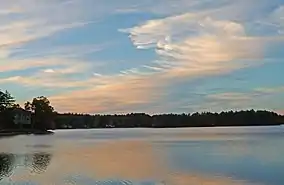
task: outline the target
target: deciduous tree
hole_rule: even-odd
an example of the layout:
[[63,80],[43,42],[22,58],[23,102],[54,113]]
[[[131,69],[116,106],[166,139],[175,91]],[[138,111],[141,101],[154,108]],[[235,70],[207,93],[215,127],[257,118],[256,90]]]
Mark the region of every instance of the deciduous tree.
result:
[[51,105],[50,101],[45,96],[41,96],[33,99],[31,103],[30,102],[26,102],[24,106],[25,106],[25,110],[30,111],[32,111],[34,115],[33,118],[33,123],[35,128],[42,129],[50,129],[54,126],[50,125],[53,123],[54,114],[54,109]]

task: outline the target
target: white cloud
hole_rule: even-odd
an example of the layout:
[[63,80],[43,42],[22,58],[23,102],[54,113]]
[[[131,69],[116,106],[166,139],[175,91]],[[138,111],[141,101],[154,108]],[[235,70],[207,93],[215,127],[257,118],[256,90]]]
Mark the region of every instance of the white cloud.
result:
[[[56,61],[58,65],[60,65],[62,58],[83,56],[81,55],[99,51],[103,46],[94,45],[74,46],[70,45],[60,48],[57,46],[48,46],[48,48],[41,48],[30,50],[26,49],[26,44],[39,39],[50,36],[62,31],[78,27],[81,27],[92,22],[96,21],[99,15],[92,17],[92,11],[86,10],[89,6],[86,6],[87,1],[84,2],[75,0],[70,1],[68,0],[61,1],[55,0],[45,0],[41,1],[33,0],[29,0],[25,1],[21,0],[12,0],[10,1],[1,1],[0,14],[2,15],[0,19],[1,28],[0,29],[0,72],[8,72],[14,70],[25,69],[37,67],[43,67],[55,65]],[[19,50],[26,52],[18,53]],[[35,56],[38,61],[34,60]]]
[[98,67],[103,64],[98,62],[94,64],[88,61],[82,59],[72,58],[64,58],[59,55],[59,56],[54,55],[56,56],[49,56],[51,57],[46,56],[30,58],[8,59],[7,58],[8,61],[1,63],[0,64],[0,72],[7,72],[23,70],[28,69],[33,69],[41,67],[44,68],[52,68],[56,71],[63,74],[74,73],[78,72],[79,73],[83,72],[87,70],[91,67]]
[[151,20],[142,25],[138,26],[128,29],[120,29],[119,31],[130,34],[129,36],[134,45],[139,49],[147,49],[152,47],[156,47],[159,42],[166,42],[168,37],[169,36],[177,34],[184,32],[190,32],[193,28],[186,26],[179,27],[179,29],[175,29],[180,25],[187,24],[191,22],[196,16],[192,14],[188,13],[190,14],[186,14],[165,18],[166,19]]
[[[0,19],[1,26],[0,31],[0,72],[8,72],[32,68],[41,67],[39,71],[31,76],[14,76],[0,79],[0,83],[19,83],[28,86],[36,86],[52,88],[79,87],[84,90],[73,92],[68,92],[52,97],[59,110],[69,110],[87,112],[103,112],[111,110],[116,111],[127,111],[158,100],[164,87],[173,83],[178,79],[198,77],[206,75],[219,75],[241,68],[261,64],[265,60],[267,47],[274,46],[275,42],[282,42],[283,38],[278,35],[283,29],[283,9],[276,0],[241,0],[237,1],[225,0],[207,0],[203,1],[197,0],[158,0],[154,3],[150,0],[139,1],[125,0],[108,3],[104,0],[74,0],[70,1],[46,0],[41,1],[33,0],[26,1],[20,0],[4,1],[0,8],[0,14],[6,16]],[[99,69],[94,69],[94,63],[81,59],[80,56],[96,51],[100,51],[101,47],[95,47],[83,46],[79,48],[70,46],[61,49],[42,51],[16,58],[10,57],[18,49],[24,49],[23,44],[75,27],[83,26],[108,14],[119,13],[132,13],[141,12],[164,18],[149,20],[132,28],[119,30],[120,32],[127,33],[133,44],[138,49],[154,49],[158,57],[152,64],[134,67],[130,69],[124,69],[118,74],[107,76],[99,73]],[[240,94],[223,94],[223,102],[230,99],[242,99]],[[273,28],[279,32],[263,36],[260,30]],[[268,6],[277,8],[271,12],[266,12]],[[15,14],[19,14],[19,19],[10,19]],[[90,105],[89,101],[96,102]]]
[[167,18],[163,20],[152,21],[148,22],[141,26],[126,30],[122,30],[125,32],[128,31],[133,44],[139,49],[144,49],[155,48],[157,54],[162,60],[173,64],[167,72],[171,77],[171,73],[176,73],[184,75],[192,75],[211,74],[217,72],[225,71],[239,68],[248,65],[241,63],[236,63],[236,60],[245,60],[258,59],[262,57],[263,49],[263,43],[257,39],[246,36],[245,30],[242,24],[231,21],[224,21],[214,20],[209,17],[198,17],[191,14],[184,15]]
[[93,67],[101,65],[99,63],[93,64],[88,61],[70,59],[58,58],[46,58],[40,59],[36,58],[32,60],[21,61],[21,65],[17,65],[16,61],[13,61],[12,65],[6,67],[4,66],[0,66],[0,70],[5,71],[9,71],[22,70],[26,68],[49,67],[42,70],[36,70],[33,74],[17,76],[13,76],[2,78],[0,78],[0,85],[5,83],[22,85],[30,87],[36,87],[57,88],[80,87],[82,88],[92,86],[92,78],[88,78],[87,80],[82,76],[85,74],[91,76]]
[[[259,4],[252,0],[248,1],[241,0],[236,2],[226,0],[213,2],[209,0],[210,6],[205,6],[205,4],[192,1],[191,6],[199,10],[190,9],[185,13],[164,18],[151,20],[132,28],[118,30],[124,33],[128,33],[133,45],[138,49],[155,49],[161,63],[157,62],[163,68],[166,60],[168,68],[165,71],[170,78],[181,76],[197,76],[226,73],[233,70],[255,65],[262,64],[266,56],[266,49],[271,46],[283,41],[283,38],[277,34],[261,36],[257,33],[251,32],[250,28],[257,22],[265,19],[275,12],[265,13],[257,12],[265,9],[266,5],[277,5],[280,3],[274,2],[269,3],[262,1]],[[281,12],[279,8],[276,12]],[[277,25],[282,25],[278,21]],[[255,12],[255,16],[251,15]]]
[[48,73],[54,73],[56,72],[52,69],[46,69],[44,70],[43,71],[43,72]]
[[93,73],[93,76],[97,77],[101,77],[103,76],[99,73]]
[[164,69],[165,68],[151,66],[145,65],[143,65],[144,68],[149,69],[155,71],[163,71]]

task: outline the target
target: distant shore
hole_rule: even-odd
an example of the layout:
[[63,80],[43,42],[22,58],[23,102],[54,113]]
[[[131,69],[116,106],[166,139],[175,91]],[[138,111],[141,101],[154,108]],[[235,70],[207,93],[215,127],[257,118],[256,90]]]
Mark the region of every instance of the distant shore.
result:
[[24,130],[16,129],[7,129],[5,130],[0,130],[0,137],[8,137],[22,135],[49,135],[54,134],[54,132],[47,130],[28,129],[22,129]]
[[21,129],[12,129],[0,130],[0,138],[5,137],[10,137],[22,135],[52,135],[56,133],[56,131],[73,131],[80,130],[78,131],[96,130],[105,129],[103,130],[122,129],[184,129],[189,128],[193,129],[208,128],[221,128],[219,129],[226,128],[241,128],[248,127],[246,128],[262,127],[266,127],[277,126],[284,127],[284,124],[276,124],[274,125],[261,125],[233,126],[221,126],[201,127],[163,127],[159,128],[147,127],[139,127],[119,128],[85,128],[81,129],[77,128],[69,129],[57,129],[53,131],[47,130],[27,129],[19,130]]

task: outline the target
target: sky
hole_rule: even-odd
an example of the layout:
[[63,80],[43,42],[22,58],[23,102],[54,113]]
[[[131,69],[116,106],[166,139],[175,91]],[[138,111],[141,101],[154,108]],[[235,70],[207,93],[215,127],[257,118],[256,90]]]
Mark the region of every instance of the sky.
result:
[[37,96],[47,96],[58,112],[100,113],[105,114],[112,113],[145,112],[150,114],[161,113],[183,113],[207,111],[217,112],[230,110],[251,109],[264,109],[284,113],[284,52],[280,49],[284,47],[284,0],[146,0],[140,1],[128,0],[0,0],[0,89],[9,91],[20,104]]

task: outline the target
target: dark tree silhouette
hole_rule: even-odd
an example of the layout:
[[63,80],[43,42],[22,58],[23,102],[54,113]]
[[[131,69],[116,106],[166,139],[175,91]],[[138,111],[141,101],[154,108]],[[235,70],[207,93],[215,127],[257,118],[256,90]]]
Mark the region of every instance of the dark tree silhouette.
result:
[[24,105],[24,109],[27,111],[32,111],[32,105],[28,100]]
[[[215,113],[206,112],[189,114],[174,114],[150,115],[143,113],[134,113],[123,115],[93,115],[72,113],[64,114],[59,114],[55,112],[48,98],[42,96],[32,99],[32,102],[26,102],[24,108],[28,111],[32,111],[32,116],[33,128],[36,130],[59,129],[94,128],[131,128],[135,127],[154,128],[165,128],[188,127],[202,127],[225,126],[258,126],[277,125],[284,124],[284,117],[273,112],[265,111],[259,111],[251,110],[234,112],[234,111]],[[8,91],[4,92],[0,91],[0,129],[13,128],[13,118],[12,109],[21,107],[17,104],[15,104],[15,100]]]
[[53,127],[52,122],[53,124],[53,120],[55,113],[54,114],[54,109],[51,105],[51,104],[47,97],[41,96],[40,97],[34,98],[32,102],[33,103],[27,102],[25,104],[25,110],[34,112],[33,113],[33,122],[34,128],[39,129],[45,130],[46,129],[52,129]]
[[55,120],[56,128],[61,129],[91,128],[130,128],[134,127],[155,128],[166,128],[189,127],[203,127],[226,126],[260,126],[277,125],[284,124],[284,117],[273,112],[265,111],[261,111],[250,110],[246,111],[242,111],[234,112],[233,111],[217,113],[211,113],[207,112],[190,114],[171,114],[155,115],[151,116],[143,113],[122,115],[98,115],[90,116],[92,115],[74,114],[57,114]]
[[13,96],[7,91],[3,92],[0,89],[0,129],[2,128],[6,128],[13,127],[13,117],[12,110],[18,106],[18,104],[15,104],[15,100]]
[[0,111],[4,111],[5,110],[13,107],[15,102],[15,100],[13,96],[7,91],[3,92],[0,89]]

